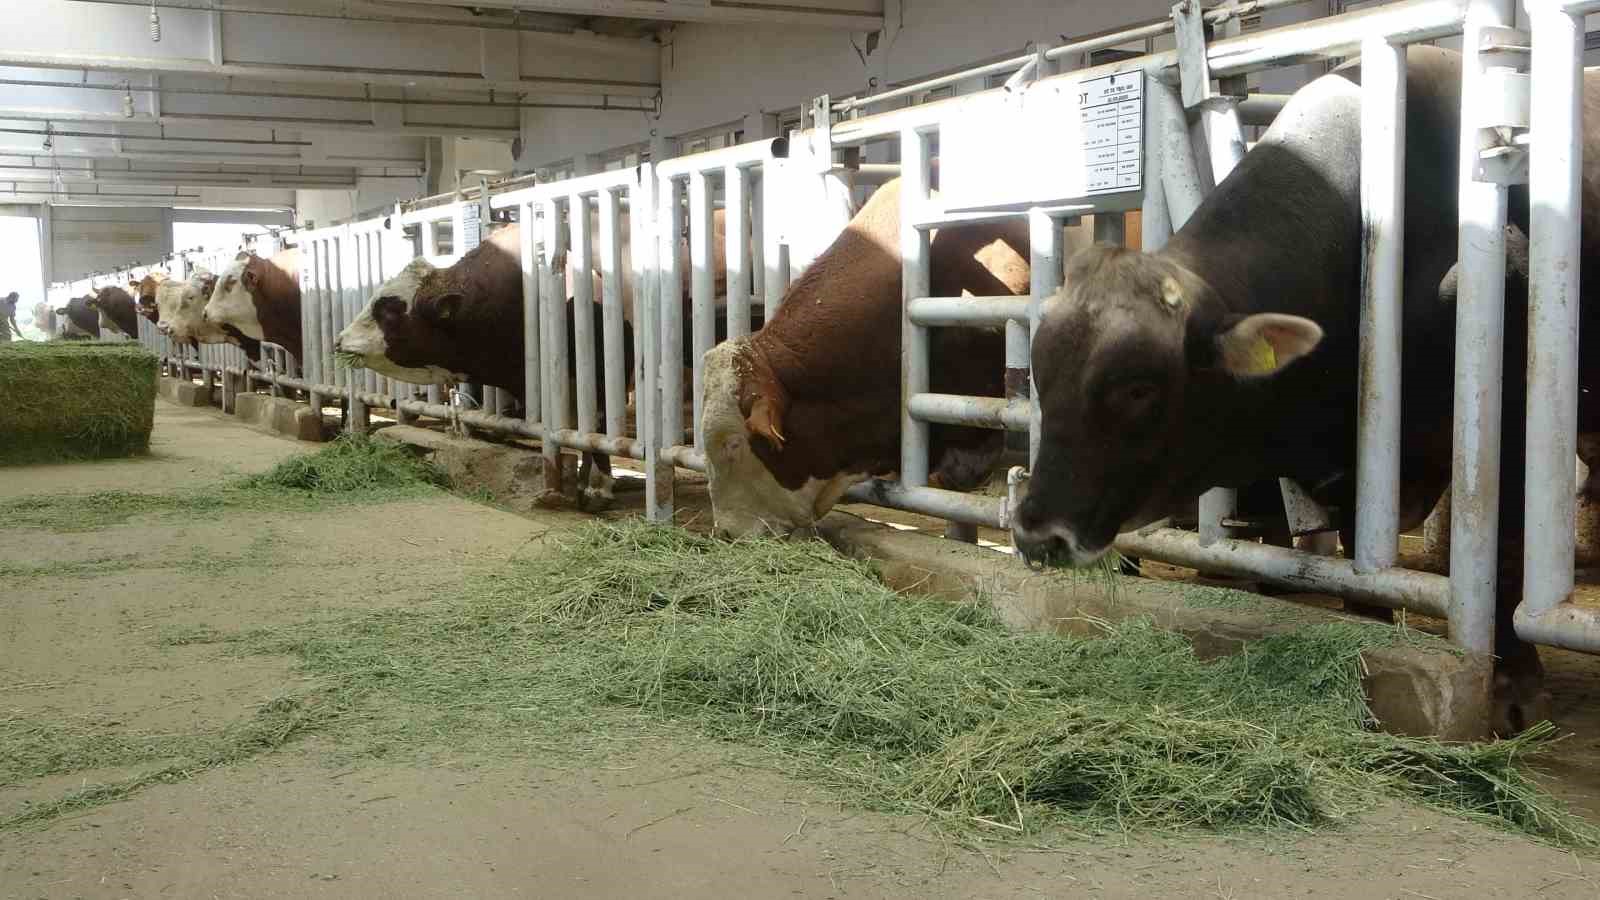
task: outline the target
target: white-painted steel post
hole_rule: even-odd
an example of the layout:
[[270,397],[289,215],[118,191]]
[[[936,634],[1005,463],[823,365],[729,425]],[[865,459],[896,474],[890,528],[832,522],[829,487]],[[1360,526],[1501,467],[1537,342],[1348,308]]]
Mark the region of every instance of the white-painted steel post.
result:
[[1166,199],[1163,181],[1165,140],[1163,136],[1164,120],[1161,106],[1154,102],[1154,94],[1164,91],[1153,78],[1147,75],[1145,79],[1144,90],[1147,101],[1144,105],[1144,131],[1143,142],[1145,151],[1143,181],[1144,185],[1141,209],[1141,251],[1147,253],[1154,253],[1166,245],[1173,232],[1172,221]]
[[1405,49],[1379,37],[1365,41],[1362,52],[1361,157],[1361,200],[1363,215],[1363,274],[1358,405],[1358,456],[1354,558],[1357,571],[1366,574],[1393,566],[1398,554],[1401,432],[1402,313],[1405,195],[1404,173],[1406,89]]
[[562,226],[562,202],[552,197],[545,209],[545,236],[544,257],[547,281],[540,298],[543,309],[543,372],[545,395],[543,452],[545,459],[545,489],[559,491],[562,481],[560,446],[555,438],[555,432],[571,427],[571,407],[569,401],[569,367],[567,349],[567,297],[566,284],[567,260],[566,233]]
[[[624,333],[624,313],[622,295],[623,279],[632,275],[623,271],[621,262],[620,205],[615,189],[601,189],[597,197],[600,246],[598,252],[602,281],[602,296],[604,357],[603,361],[604,387],[605,431],[609,436],[620,437],[625,435],[627,384],[630,374],[625,356]],[[635,355],[641,349],[636,340]],[[638,286],[635,282],[635,297]]]
[[749,334],[751,295],[749,259],[752,244],[748,233],[750,185],[751,180],[749,171],[731,163],[724,170],[725,241],[727,300],[726,308],[728,340]]
[[[1560,638],[1547,628],[1530,628],[1542,615],[1569,601],[1574,588],[1576,479],[1573,461],[1576,453],[1580,299],[1583,151],[1583,72],[1584,30],[1582,17],[1563,11],[1547,0],[1529,0],[1533,38],[1529,182],[1531,213],[1529,238],[1530,294],[1527,376],[1527,450],[1523,598],[1515,616],[1518,632],[1543,641]],[[1573,627],[1568,641],[1575,641],[1581,629]]]
[[540,269],[537,256],[538,250],[535,234],[540,225],[535,201],[521,203],[519,211],[519,260],[522,271],[524,363],[523,379],[524,397],[524,419],[531,424],[543,423],[543,406],[541,392],[540,301]]
[[684,431],[682,419],[683,396],[682,369],[682,288],[677,247],[683,224],[682,189],[678,179],[664,175],[659,179],[658,251],[660,334],[662,391],[660,401],[661,443],[664,448],[682,445]]
[[790,176],[786,159],[773,159],[765,164],[761,181],[762,205],[763,213],[772,215],[775,221],[762,223],[762,254],[763,264],[760,274],[763,284],[762,293],[765,319],[770,321],[778,309],[790,283],[789,247],[782,240],[784,230],[777,221],[777,217],[794,212],[794,208],[782,194]]
[[930,466],[929,453],[929,425],[913,416],[910,409],[912,397],[930,391],[930,345],[928,329],[911,321],[908,309],[911,299],[929,296],[931,278],[929,231],[916,227],[917,220],[928,208],[931,160],[928,137],[913,127],[901,131],[902,179],[900,205],[900,243],[902,255],[902,378],[900,483],[908,487],[921,487],[927,484]]
[[656,200],[657,190],[660,186],[652,164],[639,167],[637,183],[630,197],[630,222],[633,228],[632,257],[636,280],[635,304],[636,348],[642,359],[642,377],[636,412],[639,435],[645,446],[646,492],[645,503],[646,517],[652,521],[670,521],[673,513],[675,482],[675,468],[663,460],[664,437],[663,384],[668,357],[661,336],[662,321],[658,254],[661,244],[657,225],[659,212]]
[[692,401],[693,445],[697,450],[704,450],[702,414],[704,371],[703,355],[715,344],[715,275],[712,248],[714,233],[712,218],[712,186],[706,174],[697,170],[689,176],[691,295],[693,323],[692,333],[693,361]]
[[570,250],[567,257],[568,271],[572,273],[573,301],[571,313],[575,347],[577,430],[585,435],[596,432],[596,375],[594,353],[594,304],[593,287],[589,198],[585,195],[572,194],[567,201]]
[[[1061,288],[1063,281],[1063,244],[1061,223],[1040,209],[1033,209],[1029,213],[1030,235],[1030,298],[1028,306],[1029,320],[1027,324],[1030,343],[1039,330],[1043,304]],[[1031,345],[1029,355],[1024,362],[1029,380],[1029,467],[1036,465],[1041,439],[1041,416],[1036,385],[1031,382]],[[1008,340],[1008,358],[1011,349]]]
[[765,171],[764,167],[751,170],[751,180],[748,185],[749,211],[749,266],[747,272],[752,301],[762,303],[762,309],[766,310],[765,225],[764,221]]
[[1510,25],[1513,0],[1470,0],[1463,35],[1459,193],[1459,236],[1450,580],[1452,597],[1449,624],[1452,639],[1464,649],[1488,654],[1494,650],[1499,525],[1504,319],[1505,226],[1508,194],[1504,186],[1476,180],[1480,134],[1472,109],[1485,81],[1478,55],[1483,28]]

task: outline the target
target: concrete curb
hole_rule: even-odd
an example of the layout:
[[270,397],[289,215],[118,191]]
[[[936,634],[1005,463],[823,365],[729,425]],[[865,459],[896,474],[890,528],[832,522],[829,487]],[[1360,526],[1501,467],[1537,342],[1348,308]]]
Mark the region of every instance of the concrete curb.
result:
[[189,381],[163,376],[158,379],[158,392],[161,397],[180,406],[193,407],[204,407],[212,405],[212,391],[201,385]]
[[258,430],[311,442],[323,442],[329,439],[320,414],[304,404],[289,399],[251,393],[240,393],[235,396],[234,413],[239,420]]
[[[1248,641],[1314,624],[1353,619],[1342,613],[1237,591],[1140,578],[1107,579],[1081,572],[1031,572],[1018,561],[986,550],[918,533],[902,532],[836,512],[819,524],[818,533],[844,554],[873,561],[888,585],[954,599],[984,598],[992,602],[1006,623],[1014,628],[1093,634],[1100,622],[1142,617],[1189,637],[1203,657],[1239,652]],[[1487,696],[1493,661],[1487,656],[1463,654],[1442,645],[1437,649],[1402,645],[1368,652],[1364,657],[1369,704],[1385,731],[1450,740],[1478,739],[1488,734]]]

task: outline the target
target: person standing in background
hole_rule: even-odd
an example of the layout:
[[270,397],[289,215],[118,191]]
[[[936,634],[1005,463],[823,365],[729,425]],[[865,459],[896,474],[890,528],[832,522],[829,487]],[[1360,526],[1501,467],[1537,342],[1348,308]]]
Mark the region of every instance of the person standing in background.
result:
[[0,300],[0,342],[10,342],[15,334],[16,339],[21,339],[22,334],[19,326],[16,321],[16,309],[19,298],[18,292],[12,291]]

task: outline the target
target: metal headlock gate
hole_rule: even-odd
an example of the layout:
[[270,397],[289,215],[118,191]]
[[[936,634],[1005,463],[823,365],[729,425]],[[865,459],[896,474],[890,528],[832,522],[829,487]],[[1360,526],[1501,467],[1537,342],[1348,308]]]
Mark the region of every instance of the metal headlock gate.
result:
[[[1240,104],[1243,75],[1311,59],[1362,54],[1362,207],[1370,251],[1364,263],[1355,546],[1346,560],[1234,537],[1232,491],[1211,491],[1200,502],[1199,532],[1160,528],[1119,536],[1117,547],[1131,555],[1444,617],[1457,644],[1480,653],[1492,650],[1498,541],[1504,243],[1508,184],[1530,179],[1533,199],[1525,591],[1516,629],[1530,641],[1600,653],[1600,616],[1572,606],[1578,257],[1583,14],[1600,10],[1600,0],[1528,0],[1533,38],[1509,30],[1513,0],[1408,0],[1268,31],[1239,34],[1240,17],[1305,0],[1258,0],[1205,9],[1179,2],[1170,21],[1077,41],[900,89],[813,107],[811,126],[786,136],[611,172],[398,210],[386,217],[300,233],[306,337],[303,380],[275,379],[323,403],[345,397],[350,428],[366,428],[368,408],[392,408],[399,417],[455,418],[475,428],[542,439],[548,476],[559,477],[559,447],[645,460],[648,515],[671,518],[674,469],[706,470],[700,422],[703,355],[715,339],[716,302],[710,240],[718,195],[726,218],[729,336],[742,335],[753,303],[773,314],[789,282],[811,261],[792,229],[837,230],[844,222],[828,215],[828,180],[850,176],[834,156],[876,142],[898,143],[900,168],[854,166],[859,177],[902,175],[902,443],[899,478],[858,484],[848,498],[979,526],[1008,528],[1014,498],[991,499],[929,487],[928,426],[942,422],[1030,434],[1030,460],[1038,455],[1038,409],[1026,376],[1041,304],[1063,280],[1063,220],[1142,209],[1142,249],[1158,250],[1245,152],[1239,116],[1278,105],[1258,97]],[[1463,35],[1464,73],[1463,108],[1450,576],[1397,568],[1399,510],[1404,51],[1408,44]],[[333,367],[332,340],[371,298],[372,289],[417,253],[444,265],[475,243],[492,210],[514,210],[522,229],[525,408],[516,417],[488,390],[481,410],[462,409],[458,397],[414,399],[410,387]],[[1032,237],[1030,297],[929,297],[930,232],[937,227],[1026,216]],[[930,328],[1005,327],[1006,397],[936,395],[929,390]],[[1004,88],[872,115],[870,106],[959,79],[1013,72]],[[1061,141],[1095,122],[1115,135],[1114,156],[1061,172]],[[1173,33],[1177,48],[1058,75],[1049,71],[1093,51]],[[694,427],[683,423],[683,302],[678,244],[688,232]],[[626,434],[623,322],[636,328],[637,435]],[[592,269],[600,271],[602,354],[594,355]],[[576,360],[567,360],[568,284],[575,307]],[[439,256],[434,229],[441,222],[452,228],[451,256]],[[935,140],[939,143],[940,193],[929,192]],[[625,208],[631,263],[619,253]],[[407,227],[420,228],[420,247],[403,235]],[[1286,482],[1286,504],[1304,493]],[[807,190],[778,194],[809,178]]]

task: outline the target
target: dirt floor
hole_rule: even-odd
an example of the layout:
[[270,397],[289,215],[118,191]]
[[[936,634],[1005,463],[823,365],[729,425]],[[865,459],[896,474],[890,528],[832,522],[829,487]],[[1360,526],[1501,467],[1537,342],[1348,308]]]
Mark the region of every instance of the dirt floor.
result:
[[[559,734],[523,736],[511,745],[428,746],[424,735],[410,752],[354,754],[334,732],[139,790],[122,799],[0,829],[0,898],[402,897],[1233,898],[1571,898],[1600,896],[1600,862],[1398,803],[1378,808],[1340,832],[1301,837],[1064,839],[1044,848],[997,846],[989,852],[952,846],[918,820],[861,811],[842,798],[759,765],[740,751],[669,733],[590,761]],[[0,723],[27,720],[176,735],[214,730],[249,717],[270,701],[308,686],[287,657],[241,656],[192,635],[302,622],[340,611],[400,607],[445,595],[468,574],[487,570],[549,533],[584,521],[572,512],[520,517],[453,496],[303,513],[226,511],[200,520],[141,519],[99,530],[62,534],[0,527],[0,565],[87,564],[47,575],[0,575]],[[308,447],[241,428],[217,412],[158,405],[155,452],[144,460],[4,470],[0,498],[81,489],[171,490],[258,470]],[[1554,787],[1581,808],[1599,814],[1597,671],[1590,660],[1551,654],[1562,725],[1577,731],[1556,761]],[[138,774],[126,766],[0,783],[0,823],[49,803],[69,792]],[[134,555],[126,565],[87,566]]]

